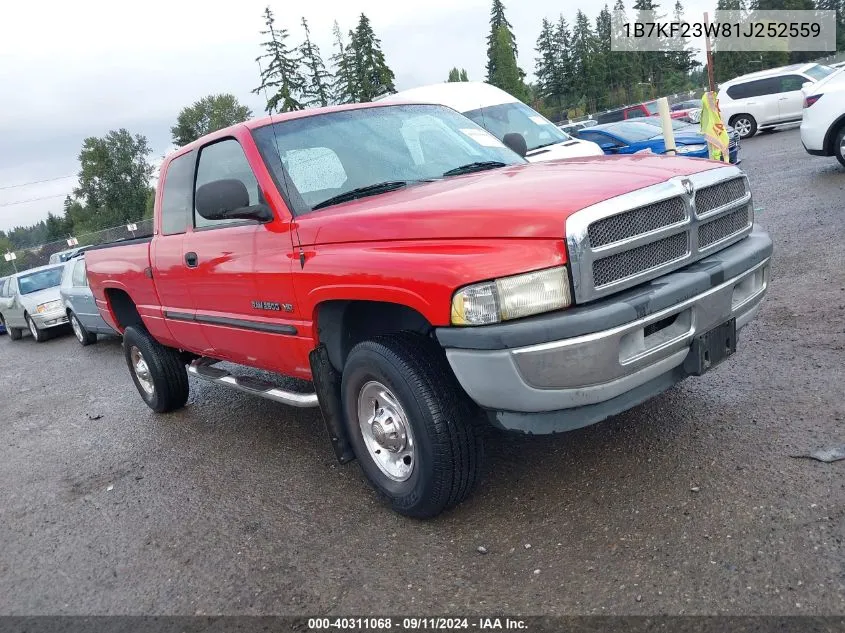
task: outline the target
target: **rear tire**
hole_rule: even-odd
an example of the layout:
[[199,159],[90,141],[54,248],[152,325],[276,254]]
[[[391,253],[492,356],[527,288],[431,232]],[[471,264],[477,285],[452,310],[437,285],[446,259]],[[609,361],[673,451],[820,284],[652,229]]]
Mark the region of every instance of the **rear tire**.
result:
[[483,445],[477,410],[459,386],[441,348],[434,342],[418,334],[403,333],[396,335],[379,337],[356,345],[348,356],[343,372],[341,389],[344,416],[349,438],[363,472],[377,491],[388,500],[395,511],[416,518],[432,518],[467,498],[480,480]]
[[73,312],[69,310],[69,319],[74,333],[77,339],[82,346],[86,346],[97,342],[97,335],[94,333],[88,332]]
[[30,332],[33,338],[37,343],[41,343],[47,340],[48,336],[45,331],[39,329],[35,323],[28,314],[25,318]]
[[3,323],[9,336],[10,340],[15,341],[19,341],[22,337],[22,330],[18,328],[14,328],[10,327],[6,324],[5,319],[0,314],[0,319]]
[[836,137],[835,142],[834,149],[834,154],[839,162],[845,167],[845,125],[839,131]]
[[124,355],[135,385],[144,402],[153,410],[159,413],[169,412],[183,407],[187,401],[189,390],[187,371],[178,351],[162,345],[143,329],[132,327],[127,327],[123,336]]
[[731,118],[728,124],[735,129],[742,140],[754,136],[757,130],[757,123],[753,116],[746,114],[738,114]]

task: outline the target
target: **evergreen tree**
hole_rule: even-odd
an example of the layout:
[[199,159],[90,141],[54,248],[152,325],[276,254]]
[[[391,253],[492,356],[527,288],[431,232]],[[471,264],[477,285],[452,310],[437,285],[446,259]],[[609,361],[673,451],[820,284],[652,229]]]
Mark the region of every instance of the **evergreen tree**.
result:
[[513,41],[510,31],[504,26],[499,28],[492,52],[492,58],[494,71],[489,83],[498,87],[524,102],[528,102],[530,95],[527,87],[523,81],[524,73],[518,68],[514,52]]
[[318,46],[310,40],[310,30],[306,20],[303,16],[302,23],[305,34],[305,40],[299,48],[299,54],[306,69],[307,76],[302,93],[303,104],[307,106],[319,106],[326,107],[329,103],[329,84],[331,79],[325,68]]
[[396,92],[394,85],[394,74],[387,64],[382,50],[380,41],[375,35],[369,20],[366,15],[362,13],[355,31],[351,35],[350,47],[353,51],[355,75],[359,89],[358,99],[363,102],[371,101],[380,96]]
[[359,88],[356,82],[354,60],[352,52],[344,42],[343,35],[336,20],[333,26],[333,31],[335,39],[335,51],[330,60],[334,69],[334,80],[331,87],[334,102],[343,104],[359,102]]
[[[501,0],[493,0],[491,11],[490,28],[490,33],[487,39],[487,82],[493,83],[493,77],[496,71],[496,62],[499,30],[503,28],[507,30],[512,53],[515,60],[519,57],[515,37],[512,28],[505,15],[505,9]],[[520,74],[520,80],[524,79],[525,73],[517,67],[517,69]]]
[[287,29],[275,29],[273,15],[268,5],[264,13],[267,30],[260,32],[270,38],[262,44],[266,52],[255,59],[261,67],[261,85],[252,91],[256,95],[263,91],[267,100],[266,110],[269,114],[274,111],[283,112],[302,109],[303,106],[299,99],[304,87],[305,81],[299,70],[300,61],[293,50],[288,48],[285,41],[288,37]]
[[589,18],[579,9],[576,14],[576,20],[573,27],[572,40],[572,48],[573,86],[574,92],[578,99],[579,109],[596,109],[594,104],[596,88],[595,78],[593,74],[595,39]]
[[458,69],[457,67],[453,67],[449,72],[447,82],[469,82],[467,72],[465,69]]
[[561,13],[552,38],[555,55],[554,91],[558,96],[558,106],[562,107],[567,104],[572,92],[573,71],[571,53],[571,34],[568,23]]
[[595,43],[595,50],[593,68],[593,73],[596,83],[596,110],[604,109],[610,106],[610,91],[606,89],[614,84],[611,53],[611,41],[612,21],[610,11],[606,3],[596,18]]
[[535,71],[536,83],[534,87],[536,96],[547,102],[557,100],[560,106],[557,90],[556,79],[559,73],[557,65],[558,59],[556,54],[553,28],[549,20],[544,18],[542,22],[541,30],[535,49],[538,55],[535,61]]

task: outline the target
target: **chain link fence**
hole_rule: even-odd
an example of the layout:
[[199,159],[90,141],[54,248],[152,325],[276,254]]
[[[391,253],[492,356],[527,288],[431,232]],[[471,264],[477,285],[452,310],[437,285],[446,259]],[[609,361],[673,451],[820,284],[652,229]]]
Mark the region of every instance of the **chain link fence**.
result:
[[[91,233],[73,236],[77,242],[74,246],[70,244],[68,239],[51,242],[37,246],[14,251],[15,259],[7,260],[8,254],[0,260],[0,276],[5,276],[50,263],[50,257],[60,252],[84,246],[97,245],[125,240],[153,234],[153,219],[149,218],[130,225],[114,227]],[[131,226],[135,230],[130,230]]]

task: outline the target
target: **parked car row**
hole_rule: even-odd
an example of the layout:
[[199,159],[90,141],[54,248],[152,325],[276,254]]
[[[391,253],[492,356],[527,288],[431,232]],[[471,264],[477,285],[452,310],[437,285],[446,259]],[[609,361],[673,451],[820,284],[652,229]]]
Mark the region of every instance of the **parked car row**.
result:
[[[660,119],[642,118],[636,120],[598,125],[587,129],[580,130],[577,134],[579,138],[597,143],[607,155],[648,153],[664,154],[667,146],[662,131],[662,125]],[[677,155],[692,158],[709,158],[709,150],[706,139],[699,131],[697,126],[673,120],[673,129]],[[739,141],[737,132],[729,127],[729,153],[730,163],[739,164]]]
[[101,317],[88,284],[85,259],[81,252],[75,257],[59,265],[52,264],[31,269],[0,279],[0,325],[13,341],[20,340],[25,332],[29,332],[36,342],[44,342],[57,332],[70,328],[82,346],[96,342],[98,334],[116,334]]

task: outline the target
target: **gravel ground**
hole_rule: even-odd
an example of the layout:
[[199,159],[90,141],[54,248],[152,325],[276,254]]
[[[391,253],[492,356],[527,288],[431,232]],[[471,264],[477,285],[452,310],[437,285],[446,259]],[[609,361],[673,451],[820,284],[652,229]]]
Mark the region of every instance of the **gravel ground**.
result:
[[337,466],[317,411],[299,411],[193,381],[189,406],[172,416],[155,416],[143,404],[131,383],[117,339],[82,349],[70,335],[41,344],[0,338],[0,614],[364,614],[368,613],[675,614],[845,614],[845,461],[831,464],[789,458],[791,454],[845,443],[843,345],[845,341],[845,240],[840,238],[845,210],[845,173],[835,160],[808,157],[794,129],[754,138],[743,144],[744,165],[755,189],[759,222],[773,234],[775,249],[771,291],[757,321],[742,332],[738,355],[706,376],[687,381],[654,400],[602,424],[551,439],[495,435],[488,443],[487,473],[477,493],[465,504],[434,521],[421,522],[400,517],[380,504],[355,465]]

